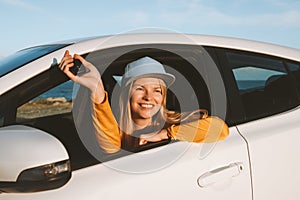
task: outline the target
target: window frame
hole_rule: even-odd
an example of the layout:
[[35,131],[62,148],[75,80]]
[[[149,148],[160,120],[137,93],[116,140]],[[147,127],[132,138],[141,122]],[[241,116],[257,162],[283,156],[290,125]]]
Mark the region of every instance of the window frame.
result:
[[[147,45],[147,48],[143,47],[146,45],[130,45],[118,47],[114,47],[109,49],[100,50],[93,52],[92,56],[90,51],[89,55],[81,55],[84,57],[90,62],[96,66],[100,72],[102,76],[105,89],[112,89],[116,84],[111,75],[115,75],[119,73],[123,73],[122,70],[118,69],[114,73],[108,72],[110,67],[115,68],[114,63],[110,63],[107,69],[102,67],[109,63],[106,59],[108,59],[109,61],[110,51],[115,51],[113,50],[120,48],[122,52],[125,47],[125,52],[122,56],[117,58],[120,61],[114,60],[114,62],[120,62],[118,66],[121,64],[124,69],[126,63],[127,63],[145,55],[150,56],[160,61],[161,63],[166,64],[162,58],[164,54],[163,51],[165,44],[156,44],[152,45]],[[148,150],[165,145],[178,141],[162,140],[163,141],[153,143],[149,143],[136,149],[132,149],[131,152],[122,152],[114,154],[111,154],[102,159],[102,161],[106,161],[117,158],[125,156],[129,154],[143,151]],[[179,50],[185,49],[183,50],[190,50],[191,46],[203,48],[206,50],[205,47],[197,45],[188,45],[177,44],[173,45],[175,46],[185,47]],[[96,61],[101,59],[97,56],[103,56],[104,59],[103,64]],[[78,96],[84,96],[87,92],[85,88],[81,88],[82,95]],[[111,94],[109,90],[107,90],[108,94],[109,101],[111,104]],[[199,85],[199,82],[194,80],[193,86]],[[147,49],[150,51],[143,51],[143,49]],[[151,53],[151,49],[157,49],[152,52]],[[172,55],[171,51],[166,53]],[[85,141],[90,144],[91,144],[91,141]],[[171,68],[175,67],[170,64]],[[162,49],[158,48],[161,46]],[[89,109],[88,105],[86,108]],[[201,75],[199,74],[197,77]],[[141,52],[138,51],[141,50]],[[183,69],[180,70],[183,71]]]
[[[18,107],[32,99],[33,97],[37,96],[54,87],[64,82],[69,80],[66,75],[65,75],[59,70],[57,65],[54,65],[48,70],[39,74],[27,81],[16,87],[4,94],[0,98],[0,102],[4,102],[8,105],[4,106],[7,108],[13,108],[13,110],[6,111],[9,109],[4,110],[5,112],[5,118],[3,126],[11,125],[16,123],[16,112]],[[129,154],[111,154],[106,156],[100,161],[92,160],[91,162],[84,165],[77,166],[72,170],[77,170],[85,167],[90,166],[121,157],[128,155]],[[223,77],[223,70],[219,62],[218,57],[214,49],[203,46],[199,46],[204,48],[215,63],[220,71],[220,72]],[[144,146],[133,152],[133,153],[142,151],[147,150],[165,145],[170,144],[170,141],[165,140],[155,143],[150,143]],[[198,47],[198,45],[186,45],[176,44],[176,46],[183,46],[188,50],[191,46]],[[199,79],[200,73],[195,79],[193,84],[198,87],[198,77]],[[228,121],[229,126],[233,126],[233,120]],[[29,91],[36,91],[39,90],[39,92],[34,95]],[[149,47],[157,48],[157,44],[153,45],[149,45]],[[130,49],[132,46],[126,46],[125,47]],[[229,102],[229,95],[227,98],[227,102]],[[116,48],[125,48],[123,47],[113,47]],[[230,114],[229,117],[235,116]],[[99,50],[100,53],[104,50]],[[93,60],[88,60],[93,63]],[[83,57],[87,56],[85,53]],[[230,107],[227,108],[230,109]]]

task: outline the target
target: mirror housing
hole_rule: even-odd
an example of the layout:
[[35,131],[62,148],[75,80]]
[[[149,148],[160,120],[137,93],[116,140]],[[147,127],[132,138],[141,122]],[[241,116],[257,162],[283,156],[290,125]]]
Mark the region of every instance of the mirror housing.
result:
[[43,131],[30,127],[19,125],[14,125],[0,128],[0,192],[35,192],[59,188],[68,182],[71,177],[71,168],[68,154],[62,143],[59,140]]

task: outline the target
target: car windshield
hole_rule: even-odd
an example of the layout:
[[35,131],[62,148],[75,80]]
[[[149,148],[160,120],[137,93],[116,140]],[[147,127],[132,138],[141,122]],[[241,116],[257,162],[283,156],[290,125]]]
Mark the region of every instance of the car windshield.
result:
[[38,58],[55,51],[64,47],[68,45],[69,44],[60,44],[56,45],[50,45],[38,46],[30,48],[25,49],[17,52],[9,56],[0,59],[0,77],[1,77],[14,70]]

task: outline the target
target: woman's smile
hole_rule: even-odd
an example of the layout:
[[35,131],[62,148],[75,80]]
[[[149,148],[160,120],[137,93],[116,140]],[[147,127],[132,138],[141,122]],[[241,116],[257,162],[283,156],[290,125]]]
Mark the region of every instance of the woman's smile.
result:
[[139,105],[143,108],[149,109],[154,107],[154,105],[152,104],[146,104],[142,103]]

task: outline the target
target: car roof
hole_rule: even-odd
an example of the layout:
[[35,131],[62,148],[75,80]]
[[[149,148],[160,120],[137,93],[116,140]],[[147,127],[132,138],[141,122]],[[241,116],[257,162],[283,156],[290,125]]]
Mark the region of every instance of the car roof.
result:
[[80,38],[71,40],[61,41],[62,43],[83,44],[94,43],[105,44],[102,48],[107,48],[106,44],[116,45],[114,40],[118,42],[120,46],[123,45],[149,43],[154,43],[161,42],[159,43],[178,44],[191,44],[215,47],[227,48],[239,50],[243,50],[253,52],[266,54],[299,61],[300,59],[300,49],[298,49],[281,45],[258,41],[246,39],[221,36],[194,34],[168,33],[135,33],[133,34],[127,34],[111,35],[105,36]]
[[[300,49],[298,49],[286,46],[259,41],[251,40],[247,39],[213,35],[193,34],[171,33],[126,33],[124,34],[86,37],[64,40],[50,43],[45,45],[60,45],[62,44],[78,46],[80,45],[85,48],[85,52],[89,52],[93,49],[94,50],[102,49],[110,47],[108,46],[114,47],[126,45],[159,43],[176,44],[183,44],[198,45],[216,47],[226,48],[239,50],[243,50],[253,52],[266,54],[280,57],[293,60],[300,61]],[[96,47],[95,44],[100,44]],[[88,48],[92,46],[92,49]]]
[[194,34],[168,33],[132,33],[128,34],[124,34],[94,37],[89,37],[62,41],[48,44],[46,45],[61,44],[65,44],[66,47],[46,55],[23,66],[11,72],[0,79],[0,95],[11,88],[12,88],[34,76],[48,69],[55,64],[60,61],[66,49],[72,54],[76,53],[81,55],[98,50],[129,45],[154,44],[175,44],[198,45],[206,46],[227,48],[247,51],[271,55],[297,61],[300,62],[300,50],[293,48],[262,42],[236,38],[218,36],[214,36]]

